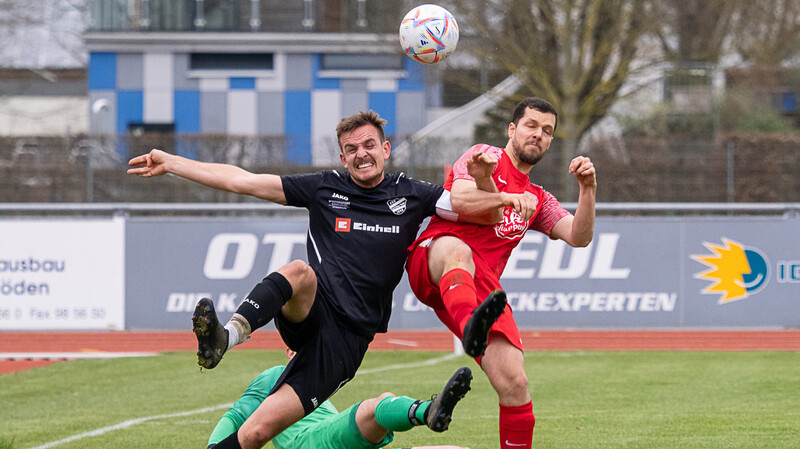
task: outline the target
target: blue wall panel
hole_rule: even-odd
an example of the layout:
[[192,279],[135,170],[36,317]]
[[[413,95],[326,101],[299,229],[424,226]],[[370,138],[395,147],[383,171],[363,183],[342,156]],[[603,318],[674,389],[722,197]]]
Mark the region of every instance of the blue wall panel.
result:
[[425,65],[414,61],[406,57],[405,70],[408,74],[408,78],[402,78],[398,80],[398,90],[405,91],[411,90],[414,91],[425,91]]
[[369,108],[375,111],[384,119],[388,122],[384,129],[385,134],[388,136],[394,136],[396,133],[396,120],[397,116],[396,111],[396,92],[371,92],[369,95]]
[[285,121],[284,132],[288,140],[287,144],[288,150],[287,158],[289,162],[296,164],[312,164],[311,149],[311,91],[285,91]]
[[91,52],[89,56],[88,73],[88,82],[89,90],[111,90],[116,89],[117,64],[116,54],[108,52]]
[[174,92],[174,120],[177,133],[199,133],[200,129],[200,95],[199,91],[189,90],[179,90]]
[[319,78],[318,73],[321,67],[321,55],[315,54],[311,59],[312,63],[313,87],[315,89],[340,89],[340,78]]
[[143,118],[143,91],[121,91],[117,92],[117,132],[123,134],[127,132],[128,124],[132,122],[142,122]]
[[235,89],[255,89],[255,78],[249,77],[234,77],[229,79],[230,85],[230,89],[234,90]]
[[784,92],[782,95],[782,105],[783,111],[792,112],[797,111],[797,98],[795,92]]
[[[174,92],[174,117],[175,129],[177,133],[189,133],[194,134],[200,132],[200,92],[195,90],[178,90]],[[199,141],[192,139],[178,139],[176,141],[176,153],[182,156],[195,159],[199,148]]]

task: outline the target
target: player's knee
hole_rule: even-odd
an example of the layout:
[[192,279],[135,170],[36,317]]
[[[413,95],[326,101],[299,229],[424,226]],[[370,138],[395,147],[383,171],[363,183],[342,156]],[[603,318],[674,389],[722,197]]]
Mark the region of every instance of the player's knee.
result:
[[363,401],[359,407],[359,410],[363,408],[364,409],[364,413],[368,413],[372,417],[374,417],[377,407],[384,399],[390,397],[394,397],[395,395],[389,392],[385,392],[380,395]]
[[276,435],[274,431],[272,431],[268,423],[264,422],[260,422],[245,428],[244,426],[239,430],[240,440],[244,440],[247,447],[263,447],[271,439]]
[[[393,393],[385,392],[378,396],[367,399],[360,403],[356,411],[356,422],[363,435],[367,438],[367,433],[371,433],[371,429],[376,429],[378,433],[385,432],[387,430],[381,426],[377,418],[379,405],[383,403],[384,399],[394,397]],[[376,442],[384,437],[375,435]]]
[[396,396],[392,393],[390,392],[385,392],[383,393],[377,397],[378,402],[388,397],[392,397]]
[[459,238],[451,236],[444,236],[436,238],[429,248],[429,263],[442,263],[445,270],[456,268],[465,269],[474,273],[474,264],[472,251],[470,247]]
[[377,406],[381,400],[378,398],[370,398],[363,401],[358,405],[357,412],[357,418],[374,420]]
[[528,387],[528,379],[524,369],[518,369],[514,368],[499,371],[495,371],[494,379],[491,379],[493,385],[500,396],[509,397],[507,396],[518,397],[522,397],[526,394]]
[[314,275],[313,271],[309,265],[305,261],[297,259],[299,260],[294,260],[285,265],[278,270],[283,275],[288,279],[295,279],[300,280]]
[[317,282],[316,275],[311,267],[304,260],[294,260],[285,265],[278,270],[290,283],[295,292],[310,288],[315,288]]
[[473,264],[473,256],[471,248],[466,244],[462,241],[458,240],[449,247],[448,253],[453,261],[457,262],[461,265],[472,266]]
[[528,380],[527,376],[523,370],[522,372],[511,374],[508,384],[509,388],[514,395],[522,397],[525,392],[527,392],[528,386]]

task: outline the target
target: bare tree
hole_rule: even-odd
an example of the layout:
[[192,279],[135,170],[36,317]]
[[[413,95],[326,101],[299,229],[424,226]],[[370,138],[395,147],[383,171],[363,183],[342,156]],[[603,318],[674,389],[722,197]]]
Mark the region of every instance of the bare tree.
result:
[[736,49],[743,59],[758,65],[777,65],[786,60],[800,55],[800,0],[760,0],[755,2],[745,2],[736,22],[734,40]]
[[[622,87],[634,68],[638,46],[652,25],[649,21],[650,2],[643,0],[466,0],[455,3],[461,26],[476,33],[479,41],[471,50],[481,63],[516,74],[523,87],[511,101],[533,94],[548,99],[559,110],[559,123],[556,135],[563,140],[562,165],[566,166],[575,155],[578,141],[596,123],[608,113],[612,105],[620,99]],[[574,196],[574,184],[565,178],[563,189],[569,199]]]
[[724,53],[726,41],[731,35],[734,20],[742,5],[750,2],[739,0],[675,0],[667,2],[656,2],[653,7],[661,28],[656,30],[666,59],[681,64],[697,62],[716,64]]

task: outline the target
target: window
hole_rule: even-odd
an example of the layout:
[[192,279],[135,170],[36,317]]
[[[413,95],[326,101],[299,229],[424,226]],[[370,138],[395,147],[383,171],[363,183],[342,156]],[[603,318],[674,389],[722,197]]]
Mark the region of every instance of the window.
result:
[[130,122],[127,125],[128,131],[135,136],[142,136],[151,133],[174,133],[175,129],[174,123],[152,123]]
[[269,53],[192,53],[190,56],[190,70],[209,70],[228,71],[235,70],[258,71],[272,71],[274,68],[273,54]]
[[404,66],[406,56],[402,54],[376,54],[372,55],[362,54],[326,54],[322,56],[321,69],[326,70],[404,70]]

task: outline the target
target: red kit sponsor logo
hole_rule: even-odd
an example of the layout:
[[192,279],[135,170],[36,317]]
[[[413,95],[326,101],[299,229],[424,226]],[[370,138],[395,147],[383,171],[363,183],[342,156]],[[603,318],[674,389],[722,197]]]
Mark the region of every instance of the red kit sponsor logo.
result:
[[525,233],[529,226],[529,222],[522,219],[522,217],[513,209],[508,207],[504,209],[503,220],[494,225],[495,234],[500,238],[509,239],[520,239]]

